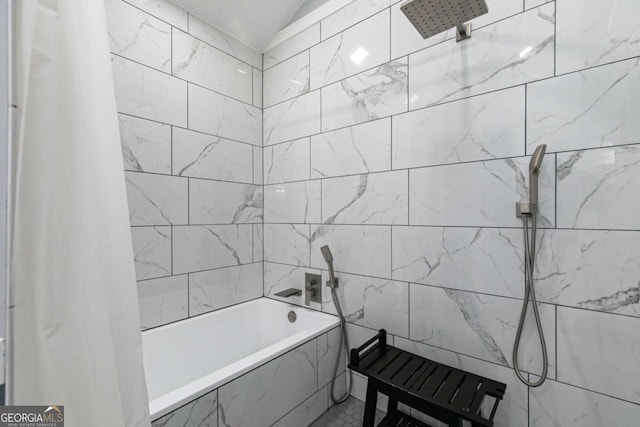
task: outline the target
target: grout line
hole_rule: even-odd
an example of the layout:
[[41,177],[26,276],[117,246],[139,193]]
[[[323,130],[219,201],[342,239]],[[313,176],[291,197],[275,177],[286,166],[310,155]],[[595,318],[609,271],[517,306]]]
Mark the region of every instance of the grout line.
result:
[[557,74],[557,23],[558,19],[557,14],[557,3],[558,2],[554,1],[554,76],[558,75]]
[[554,180],[555,203],[554,210],[555,217],[554,222],[555,227],[554,228],[558,229],[558,172],[557,174],[558,168],[558,153],[556,152],[554,156],[555,167]]
[[411,191],[410,180],[410,170],[407,170],[407,225],[408,227],[411,223],[411,218],[410,211],[411,213],[410,206],[410,202],[411,198],[410,195]]
[[[171,174],[166,174],[155,172],[150,172],[130,170],[125,170],[126,174],[149,175],[158,176],[168,178],[173,178],[176,180],[183,180],[190,179],[203,181],[212,182],[250,186],[259,186],[259,184],[254,184],[251,182],[229,181],[218,179],[208,178],[204,178],[192,176],[175,175]],[[164,225],[169,225],[167,224],[161,224]]]
[[525,156],[529,155],[527,146],[528,140],[528,113],[529,85],[525,83],[524,88],[524,154]]
[[556,303],[555,308],[555,379],[558,380],[558,372],[559,374],[558,365],[558,306]]
[[255,147],[261,148],[261,146],[247,142],[238,140],[224,136],[217,135],[210,133],[178,125],[172,123],[164,122],[157,120],[129,113],[118,111],[117,114],[126,116],[138,119],[155,123],[167,126],[171,126],[175,128],[208,136],[215,138],[223,139],[227,141],[250,146]]
[[[438,289],[454,291],[456,292],[469,294],[469,293],[522,302],[523,298],[495,294],[477,291],[478,290],[468,290],[443,286],[431,285],[409,281],[411,285],[421,286]],[[619,313],[588,309],[574,306],[545,302],[539,302],[539,305],[556,306],[569,309],[584,311],[590,313],[595,313],[634,319],[638,319],[638,316],[623,313]],[[406,282],[406,280],[402,280],[399,278],[384,277],[351,272],[350,271],[336,270],[337,273],[374,279],[385,281]],[[307,266],[291,264],[270,260],[266,260],[265,263],[289,267],[317,269],[323,269],[312,266]]]
[[169,229],[170,235],[170,240],[171,248],[170,246],[171,252],[171,264],[170,273],[169,277],[174,276],[174,245],[173,230],[173,226],[170,226],[170,231]]
[[[357,176],[365,174],[374,174],[387,173],[408,170],[410,171],[422,169],[438,168],[451,167],[456,165],[475,164],[481,164],[491,162],[506,161],[516,159],[522,159],[530,157],[529,154],[524,156],[500,157],[481,159],[477,159],[452,163],[448,163],[429,165],[424,165],[407,167],[385,170],[367,172],[363,171],[338,175],[324,176],[320,178],[311,178],[310,180],[343,178]],[[632,143],[622,145],[599,147],[584,148],[572,150],[560,151],[551,151],[546,154],[550,155],[552,154],[571,153],[615,148],[636,147],[640,147],[640,143]],[[309,180],[292,180],[290,181],[283,181],[273,182],[264,185],[287,184],[305,182]],[[281,144],[276,144],[266,148],[273,147]],[[299,141],[293,140],[288,142]],[[302,139],[309,137],[303,137]]]
[[167,72],[160,70],[138,61],[122,55],[112,52],[111,51],[111,55],[149,69],[165,75],[172,78],[208,91],[229,99],[236,101],[248,107],[257,108],[251,103],[234,97],[194,82]]
[[[127,4],[139,10],[145,14],[151,16],[156,19],[161,21],[180,31],[209,46],[224,54],[229,56],[251,67],[256,68],[254,65],[220,48],[215,46],[208,42],[196,36],[190,32],[190,26],[191,14],[187,12],[187,31],[185,31],[176,25],[157,16],[129,2],[129,0],[122,0]],[[225,34],[249,49],[255,52],[260,53],[257,51],[243,42],[237,39],[233,36],[225,33]],[[224,33],[224,32],[212,26],[216,30]],[[180,8],[181,10],[185,9]]]
[[[313,222],[266,222],[265,225],[275,226],[282,225],[303,225],[310,224],[320,226],[326,226],[359,227],[366,228],[390,226],[397,228],[426,228],[449,229],[494,230],[517,230],[521,231],[523,227],[513,226],[471,226],[459,225],[417,224],[408,225],[404,224],[373,224],[351,223],[328,224]],[[568,228],[538,227],[539,229],[547,231],[578,231],[613,234],[616,233],[640,233],[639,229],[599,229],[577,228]],[[209,223],[207,224],[193,224],[199,226],[243,225],[256,223],[243,223],[239,224],[219,223]],[[142,225],[132,226],[132,228],[140,227],[159,226],[167,226],[170,224],[159,224],[155,225]],[[185,226],[185,224],[172,224],[179,225]]]

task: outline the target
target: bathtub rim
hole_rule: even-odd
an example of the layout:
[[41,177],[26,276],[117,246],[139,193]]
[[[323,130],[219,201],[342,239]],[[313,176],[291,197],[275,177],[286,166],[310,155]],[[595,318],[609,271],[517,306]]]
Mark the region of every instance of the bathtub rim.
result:
[[270,362],[283,355],[302,346],[325,333],[339,327],[340,322],[337,316],[331,314],[267,297],[261,297],[221,309],[199,315],[183,320],[141,332],[144,335],[159,331],[179,324],[183,325],[188,322],[196,321],[226,311],[239,310],[242,306],[259,301],[264,301],[273,304],[281,305],[290,309],[301,310],[316,315],[323,315],[332,321],[325,326],[316,328],[311,334],[306,330],[299,332],[245,357],[222,368],[149,401],[150,420],[155,421],[197,400],[207,394]]

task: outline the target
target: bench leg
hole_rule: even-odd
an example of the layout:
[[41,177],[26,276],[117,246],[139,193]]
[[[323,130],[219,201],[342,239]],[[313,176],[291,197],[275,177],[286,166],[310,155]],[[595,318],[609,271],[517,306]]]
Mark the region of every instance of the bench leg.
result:
[[369,380],[367,388],[364,416],[363,417],[363,427],[374,427],[375,423],[376,408],[377,400],[377,389],[373,385],[371,380]]
[[398,403],[399,402],[395,399],[391,397],[389,397],[388,400],[387,410],[387,414],[397,411]]
[[463,427],[462,419],[456,416],[451,416],[447,423],[449,427]]

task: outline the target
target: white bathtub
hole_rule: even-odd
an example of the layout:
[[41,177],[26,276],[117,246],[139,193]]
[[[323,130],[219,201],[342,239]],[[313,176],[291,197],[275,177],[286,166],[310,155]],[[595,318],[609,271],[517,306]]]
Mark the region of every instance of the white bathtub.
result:
[[[241,304],[179,322],[143,332],[144,364],[150,404],[150,416],[154,420],[205,394],[337,326],[339,322],[338,317],[265,298],[261,298]],[[296,322],[290,323],[287,316],[291,310],[297,314]]]

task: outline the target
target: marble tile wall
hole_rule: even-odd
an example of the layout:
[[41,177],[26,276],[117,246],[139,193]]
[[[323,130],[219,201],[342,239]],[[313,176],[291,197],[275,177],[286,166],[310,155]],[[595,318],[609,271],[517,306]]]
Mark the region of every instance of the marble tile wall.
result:
[[[640,148],[640,34],[635,17],[640,15],[640,3],[629,0],[614,2],[571,0],[487,0],[490,13],[475,20],[472,39],[457,44],[452,30],[423,41],[401,13],[399,1],[357,0],[264,54],[265,100],[264,224],[265,296],[302,283],[305,272],[328,274],[319,247],[330,244],[341,285],[339,292],[354,347],[384,326],[397,346],[508,383],[507,397],[499,409],[496,426],[635,426],[640,415],[640,392],[636,381],[640,359]],[[513,343],[524,291],[524,245],[520,220],[515,215],[515,202],[528,198],[528,157],[540,143],[548,146],[540,179],[540,230],[537,243],[536,286],[549,354],[549,381],[540,389],[527,389],[511,371]],[[519,362],[532,378],[542,370],[538,341],[529,316]],[[328,292],[313,309],[336,313]],[[356,375],[353,394],[364,398],[365,379]],[[160,145],[162,129],[144,129],[155,134]],[[149,163],[163,167],[161,156]],[[289,302],[303,305],[303,296]]]
[[[284,354],[256,368],[236,379],[206,394],[170,413],[152,422],[152,427],[194,427],[198,426],[221,427],[261,427],[265,426],[294,427],[308,426],[331,406],[330,393],[330,382],[339,339],[338,329],[336,328],[306,342]],[[335,391],[337,396],[344,394],[346,382],[345,365],[341,364],[339,368]]]
[[[262,59],[260,53],[194,17],[166,0],[106,0],[106,6],[127,189],[142,325],[145,330],[263,296],[262,233],[263,220],[262,135]],[[213,406],[206,402],[175,415],[166,425],[183,424],[195,416],[200,421],[214,417],[217,424],[216,395],[212,395]]]

